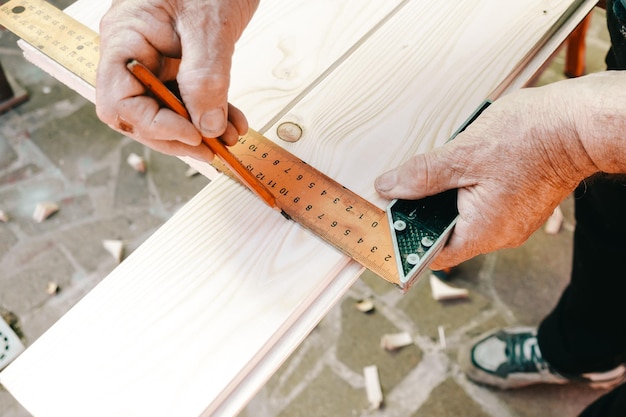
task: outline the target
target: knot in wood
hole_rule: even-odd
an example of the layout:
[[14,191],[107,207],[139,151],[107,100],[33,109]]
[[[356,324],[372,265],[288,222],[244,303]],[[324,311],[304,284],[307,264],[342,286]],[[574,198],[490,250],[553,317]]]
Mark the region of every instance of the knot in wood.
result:
[[301,139],[303,133],[303,129],[297,124],[292,122],[282,122],[277,128],[277,135],[280,139],[290,143],[296,142]]

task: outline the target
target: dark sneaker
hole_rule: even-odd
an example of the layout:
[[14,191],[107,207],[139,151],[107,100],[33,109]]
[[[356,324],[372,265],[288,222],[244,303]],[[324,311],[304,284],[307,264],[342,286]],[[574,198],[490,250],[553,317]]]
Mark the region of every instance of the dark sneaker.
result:
[[468,378],[478,383],[504,389],[517,388],[533,384],[561,384],[577,382],[581,382],[596,388],[610,388],[619,384],[623,381],[626,374],[626,367],[622,365],[608,372],[585,374],[573,377],[567,377],[559,374],[551,368],[543,358],[538,345],[536,335],[536,329],[528,327],[516,327],[493,331],[481,336],[469,344],[461,348],[459,352],[459,361]]

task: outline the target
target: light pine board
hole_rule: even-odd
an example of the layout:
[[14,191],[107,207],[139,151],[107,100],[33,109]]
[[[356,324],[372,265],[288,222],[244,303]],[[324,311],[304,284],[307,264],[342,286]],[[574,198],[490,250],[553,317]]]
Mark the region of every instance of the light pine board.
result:
[[[186,416],[235,414],[359,275],[359,267],[303,229],[270,210],[241,187],[220,176],[190,202],[0,375],[0,381],[35,416]],[[410,154],[441,144],[486,96],[506,79],[572,2],[535,0],[503,7],[500,0],[465,0],[451,4],[423,1],[404,2],[400,11],[376,28],[388,13],[367,17],[368,25],[354,23],[363,8],[372,11],[386,4],[383,0],[336,10],[354,34],[348,43],[358,45],[347,54],[345,46],[329,56],[327,51],[345,38],[336,20],[337,33],[327,37],[329,29],[316,41],[310,40],[318,31],[314,22],[305,29],[297,25],[287,29],[298,35],[285,37],[282,60],[268,52],[265,65],[271,76],[256,83],[256,77],[234,76],[232,100],[250,116],[252,127],[285,119],[303,124],[306,133],[301,142],[290,147],[293,152],[381,206],[385,204],[373,191],[372,182],[380,172],[405,160]],[[250,27],[250,41],[268,49],[283,44],[278,37],[264,39],[264,13],[262,8]],[[326,24],[329,15],[305,9],[308,16]],[[277,7],[275,11],[296,13],[301,10]],[[265,90],[271,112],[263,110]],[[319,2],[328,8],[347,3]],[[239,54],[234,62],[251,62]],[[244,54],[246,38],[236,53]],[[262,49],[252,48],[252,53],[264,56]],[[545,60],[551,48],[541,50]],[[273,125],[265,134],[273,138]],[[301,54],[302,62],[289,54]],[[302,50],[299,41],[312,51]]]
[[[280,112],[334,65],[391,13],[402,5],[402,0],[340,0],[320,0],[313,2],[302,0],[263,0],[248,27],[238,42],[231,75],[232,79],[229,95],[229,101],[244,110],[249,122],[258,130],[272,122]],[[88,84],[27,44],[21,41],[27,59],[45,70],[89,100],[95,103],[95,90]],[[100,18],[110,6],[111,0],[95,1],[80,0],[68,7],[66,12],[94,31],[98,31]],[[201,163],[191,158],[180,158],[211,179],[215,178],[216,172],[210,165]]]

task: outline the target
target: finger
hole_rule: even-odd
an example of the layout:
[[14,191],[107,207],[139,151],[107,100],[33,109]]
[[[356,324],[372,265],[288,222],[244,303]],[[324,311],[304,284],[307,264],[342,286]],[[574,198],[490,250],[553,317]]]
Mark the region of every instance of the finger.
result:
[[[227,99],[230,80],[231,58],[234,45],[230,45],[228,41],[219,43],[210,36],[213,32],[198,28],[186,28],[181,34],[181,40],[187,48],[182,58],[177,79],[181,95],[194,124],[204,137],[219,137],[225,132],[228,122],[228,106]],[[198,32],[204,35],[198,36]]]
[[144,138],[155,140],[166,140],[168,141],[177,140],[187,145],[196,146],[201,143],[201,137],[193,125],[185,118],[166,108],[161,108],[155,100],[146,96],[137,96],[121,100],[116,107],[120,110],[114,121],[114,127],[138,139]]
[[228,146],[232,146],[236,144],[239,138],[239,135],[237,131],[234,126],[230,123],[229,123],[224,133],[220,138],[221,141]]
[[391,198],[416,199],[441,192],[447,189],[452,188],[450,178],[446,175],[449,171],[446,163],[437,151],[433,151],[428,153],[417,155],[395,169],[385,173],[377,178],[375,182],[375,186],[377,190],[383,197]]
[[[121,112],[117,105],[123,99],[144,94],[145,89],[132,75],[126,68],[126,63],[127,59],[122,54],[121,48],[112,43],[111,46],[103,47],[98,66],[96,85],[96,110],[99,117],[102,121],[110,125],[114,125],[116,117]],[[129,33],[129,38],[135,37]]]
[[109,59],[101,59],[101,67],[98,72],[96,94],[96,111],[100,119],[111,127],[136,139],[145,138],[164,140],[179,140],[184,143],[194,146],[200,144],[201,138],[197,130],[189,121],[169,110],[162,108],[156,100],[145,95],[146,91],[144,87],[126,68],[126,61],[116,56]]
[[248,122],[243,112],[233,105],[229,103],[228,108],[228,117],[229,121],[234,127],[239,135],[245,135],[249,129]]
[[202,144],[195,146],[191,146],[175,140],[156,140],[141,138],[137,139],[137,141],[145,145],[158,152],[169,155],[180,156],[189,156],[200,161],[204,161],[209,163],[213,161],[214,155],[210,149],[206,145]]

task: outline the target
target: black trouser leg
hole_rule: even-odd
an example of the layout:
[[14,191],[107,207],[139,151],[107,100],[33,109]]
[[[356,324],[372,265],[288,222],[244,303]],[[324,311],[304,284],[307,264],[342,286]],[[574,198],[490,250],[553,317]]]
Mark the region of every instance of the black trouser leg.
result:
[[550,364],[562,372],[576,374],[609,370],[626,361],[626,186],[625,177],[603,176],[588,180],[579,186],[575,196],[575,204],[577,224],[574,237],[574,250],[571,282],[554,310],[542,323],[539,329],[539,342],[543,355]]

